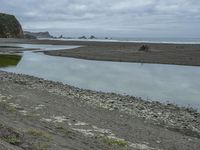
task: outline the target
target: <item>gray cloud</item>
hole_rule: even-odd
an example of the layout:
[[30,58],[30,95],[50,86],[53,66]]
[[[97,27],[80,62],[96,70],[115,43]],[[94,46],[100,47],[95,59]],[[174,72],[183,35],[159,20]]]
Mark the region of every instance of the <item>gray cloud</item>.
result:
[[1,0],[0,11],[16,15],[21,22],[24,29],[33,31],[48,30],[55,34],[59,34],[63,33],[70,36],[78,36],[84,34],[88,35],[91,34],[97,34],[97,36],[163,36],[183,36],[198,37],[200,34],[199,25],[200,27],[200,1],[196,0],[122,0],[56,0],[8,0]]

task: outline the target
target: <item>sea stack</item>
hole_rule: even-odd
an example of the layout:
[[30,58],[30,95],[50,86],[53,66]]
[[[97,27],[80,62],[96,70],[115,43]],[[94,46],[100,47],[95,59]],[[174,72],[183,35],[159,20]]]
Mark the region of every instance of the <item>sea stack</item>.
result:
[[24,36],[22,28],[19,22],[16,18],[15,16],[7,14],[1,13],[0,14],[0,38],[24,38]]

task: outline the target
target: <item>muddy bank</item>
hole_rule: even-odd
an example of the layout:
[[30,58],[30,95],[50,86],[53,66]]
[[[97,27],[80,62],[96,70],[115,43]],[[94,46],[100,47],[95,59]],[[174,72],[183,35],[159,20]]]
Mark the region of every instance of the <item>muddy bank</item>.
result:
[[[70,50],[66,50],[56,51],[45,52],[45,54],[56,56],[70,57],[86,59],[97,60],[115,61],[130,62],[149,63],[170,64],[185,65],[200,66],[200,44],[172,44],[156,43],[158,44],[150,43],[140,43],[118,42],[106,42],[84,41],[70,41],[48,40],[38,40],[16,39],[0,39],[0,43],[9,43],[16,42],[14,43],[39,44],[47,44],[70,45],[79,45],[83,47]],[[144,45],[148,46],[148,50],[143,50],[140,48]]]
[[[71,86],[61,84],[57,82],[49,81],[30,76],[14,74],[0,71],[0,130],[0,145],[5,147],[7,145],[21,149],[88,149],[118,149],[155,150],[159,149],[196,150],[200,147],[200,114],[192,109],[178,107],[170,104],[164,105],[158,102],[149,102],[130,96],[123,96],[112,93],[105,93],[79,89]],[[3,131],[7,131],[5,136]]]

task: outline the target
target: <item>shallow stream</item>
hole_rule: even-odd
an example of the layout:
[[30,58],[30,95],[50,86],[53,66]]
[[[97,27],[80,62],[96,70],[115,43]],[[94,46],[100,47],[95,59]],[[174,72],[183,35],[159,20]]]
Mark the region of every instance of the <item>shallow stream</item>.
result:
[[[51,56],[46,55],[42,53],[37,53],[29,51],[24,52],[21,60],[17,66],[13,67],[9,67],[1,69],[5,71],[25,74],[43,78],[50,80],[57,81],[74,86],[85,89],[107,92],[115,92],[115,93],[132,95],[138,97],[140,97],[146,100],[154,100],[162,102],[168,102],[186,106],[190,105],[200,110],[200,67],[186,66],[174,65],[152,64],[130,63],[121,62],[101,61],[87,60],[63,57]],[[66,49],[75,48],[76,46],[45,45],[25,44],[11,44],[8,46],[17,46],[27,48],[40,48],[46,50],[51,50]]]

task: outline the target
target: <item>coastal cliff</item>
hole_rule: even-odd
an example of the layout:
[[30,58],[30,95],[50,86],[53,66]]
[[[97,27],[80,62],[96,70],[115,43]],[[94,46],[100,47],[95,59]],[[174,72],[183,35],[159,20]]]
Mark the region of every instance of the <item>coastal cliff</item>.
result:
[[19,22],[16,18],[15,16],[7,14],[1,13],[0,14],[0,38],[23,38],[24,36],[22,28]]
[[49,32],[34,32],[24,31],[24,33],[26,38],[30,38],[34,39],[35,37],[35,39],[38,38],[52,38],[52,37]]

